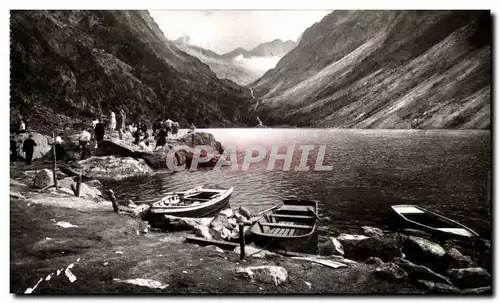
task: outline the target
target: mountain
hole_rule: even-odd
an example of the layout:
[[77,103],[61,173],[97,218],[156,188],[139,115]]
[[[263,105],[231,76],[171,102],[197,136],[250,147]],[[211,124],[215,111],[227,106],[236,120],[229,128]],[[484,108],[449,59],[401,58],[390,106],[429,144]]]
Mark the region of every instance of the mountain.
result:
[[276,66],[250,85],[258,102],[255,106],[258,115],[267,125],[282,124],[304,126],[362,128],[452,128],[485,129],[490,127],[491,87],[491,20],[489,11],[334,11],[306,30],[303,34],[298,45],[281,59]]
[[292,50],[297,44],[291,40],[283,41],[279,39],[274,40],[269,42],[262,43],[257,46],[253,49],[248,51],[240,47],[221,56],[225,58],[232,59],[240,55],[246,58],[255,57],[282,57]]
[[109,111],[124,108],[131,119],[141,118],[151,120],[162,116],[178,121],[184,125],[193,121],[197,126],[217,126],[244,125],[249,121],[255,125],[255,117],[248,113],[250,94],[249,89],[238,86],[231,81],[219,79],[206,64],[178,49],[175,44],[167,39],[147,11],[11,11],[10,35],[11,47],[11,94],[10,105],[11,119],[19,113],[28,118],[29,123],[33,128],[50,129],[80,122],[89,122],[94,115],[101,113],[108,115]]
[[174,41],[177,47],[188,54],[199,59],[199,60],[208,65],[213,72],[221,79],[228,79],[238,84],[244,86],[254,81],[264,74],[244,67],[235,63],[232,59],[225,58],[221,55],[209,50],[196,46],[187,43],[186,39],[179,39]]

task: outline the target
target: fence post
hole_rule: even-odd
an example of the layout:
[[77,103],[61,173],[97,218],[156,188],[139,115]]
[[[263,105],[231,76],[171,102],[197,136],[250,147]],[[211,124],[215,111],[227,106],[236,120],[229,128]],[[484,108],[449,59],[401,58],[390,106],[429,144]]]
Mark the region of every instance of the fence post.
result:
[[239,223],[239,228],[240,246],[240,260],[243,260],[245,257],[245,240],[244,225],[243,223]]
[[53,143],[52,141],[53,157],[53,172],[54,186],[56,190],[60,188],[58,188],[58,183],[56,174],[57,166],[56,152],[56,148],[55,135],[53,131],[52,135]]

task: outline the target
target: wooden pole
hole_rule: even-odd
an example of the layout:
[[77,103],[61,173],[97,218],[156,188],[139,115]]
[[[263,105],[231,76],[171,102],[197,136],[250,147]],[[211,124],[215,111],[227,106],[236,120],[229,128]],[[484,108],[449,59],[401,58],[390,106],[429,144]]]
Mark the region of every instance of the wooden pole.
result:
[[239,228],[240,246],[240,260],[243,260],[245,257],[245,240],[244,225],[243,223],[239,223]]
[[52,135],[53,141],[52,140],[53,152],[53,172],[54,186],[57,191],[58,189],[58,183],[56,174],[57,166],[56,149],[55,135],[53,131]]
[[82,171],[80,171],[77,181],[76,189],[75,194],[76,197],[79,197],[80,195],[80,189],[82,181]]
[[111,190],[107,190],[107,192],[111,200],[114,212],[118,213],[119,211],[119,210],[115,195],[113,191],[113,190],[109,189]]

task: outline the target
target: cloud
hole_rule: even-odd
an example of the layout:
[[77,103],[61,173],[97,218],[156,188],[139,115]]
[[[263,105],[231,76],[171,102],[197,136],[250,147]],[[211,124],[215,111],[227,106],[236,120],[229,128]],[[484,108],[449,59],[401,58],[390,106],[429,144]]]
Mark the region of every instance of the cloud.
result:
[[276,56],[272,57],[253,57],[247,58],[241,55],[236,56],[238,57],[233,58],[233,62],[236,64],[258,73],[263,73],[275,67],[278,62],[281,58]]

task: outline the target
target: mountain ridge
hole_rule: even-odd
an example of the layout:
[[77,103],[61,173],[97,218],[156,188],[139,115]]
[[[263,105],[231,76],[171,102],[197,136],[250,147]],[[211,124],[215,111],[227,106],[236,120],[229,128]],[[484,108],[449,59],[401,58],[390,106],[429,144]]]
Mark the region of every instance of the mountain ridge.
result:
[[144,11],[11,11],[11,94],[10,105],[11,119],[20,114],[29,120],[30,125],[49,129],[67,124],[86,123],[96,115],[103,114],[107,116],[111,110],[126,109],[129,118],[153,120],[165,115],[184,124],[193,122],[199,126],[209,126],[246,125],[247,120],[254,122],[247,110],[250,97],[248,90],[237,85],[231,81],[218,79],[209,66],[179,49],[168,40],[148,12]]
[[277,63],[276,67],[249,85],[257,98],[257,113],[266,124],[284,124],[302,126],[355,128],[473,128],[486,129],[490,127],[491,86],[490,82],[491,64],[491,37],[490,33],[491,21],[489,11],[335,11],[304,31],[300,43]]

